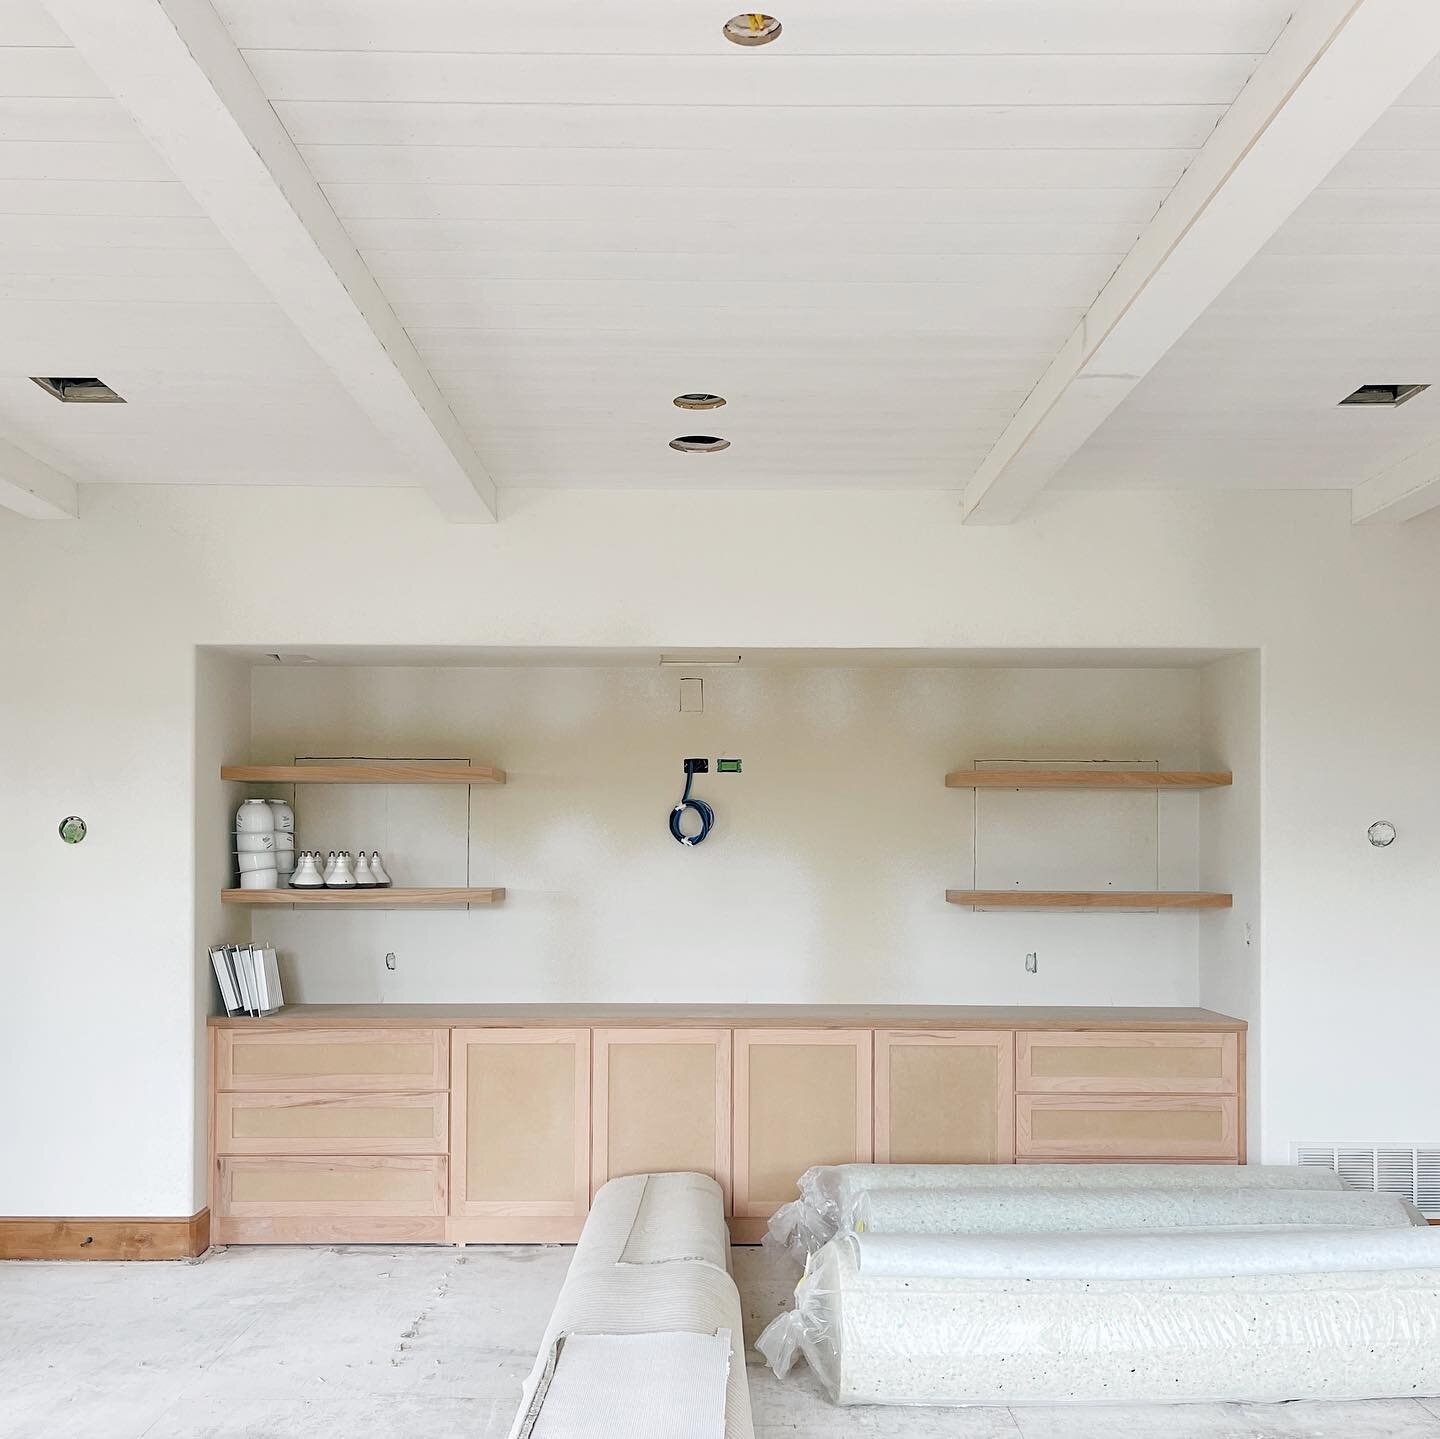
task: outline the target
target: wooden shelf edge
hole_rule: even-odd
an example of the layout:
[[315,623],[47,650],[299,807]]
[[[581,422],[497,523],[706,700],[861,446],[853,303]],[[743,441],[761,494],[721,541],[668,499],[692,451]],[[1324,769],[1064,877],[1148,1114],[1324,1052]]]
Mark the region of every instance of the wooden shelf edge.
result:
[[400,888],[361,890],[327,889],[282,889],[265,890],[225,889],[220,892],[221,903],[259,907],[272,906],[411,908],[435,906],[478,905],[502,902],[506,893],[503,887],[478,888]]
[[946,774],[945,787],[979,789],[998,788],[1063,790],[1070,789],[1138,789],[1197,790],[1227,786],[1233,784],[1233,774],[1227,771],[1149,771],[1129,770],[1051,771],[1037,769],[1032,771],[962,770]]
[[977,908],[1053,909],[1117,909],[1140,910],[1175,909],[1227,909],[1232,907],[1234,897],[1229,893],[1190,891],[1005,891],[946,890],[947,903]]
[[222,781],[281,784],[319,783],[342,784],[505,784],[508,777],[503,769],[487,765],[451,766],[423,763],[396,762],[379,764],[251,765],[222,765],[220,771]]

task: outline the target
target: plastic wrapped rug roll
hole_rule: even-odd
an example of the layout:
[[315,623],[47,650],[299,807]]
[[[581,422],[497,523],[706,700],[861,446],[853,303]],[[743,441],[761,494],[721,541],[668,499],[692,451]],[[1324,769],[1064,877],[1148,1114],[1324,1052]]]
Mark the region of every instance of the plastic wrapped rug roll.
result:
[[801,1262],[841,1230],[852,1227],[857,1196],[872,1189],[1034,1189],[1142,1188],[1147,1189],[1288,1189],[1343,1190],[1343,1184],[1332,1170],[1315,1167],[1284,1166],[1173,1164],[1056,1164],[1020,1165],[866,1165],[819,1166],[806,1171],[799,1181],[800,1198],[779,1208],[769,1222],[766,1244],[787,1250]]
[[[822,1248],[796,1291],[796,1309],[770,1324],[757,1346],[780,1375],[802,1354],[839,1404],[1005,1405],[1074,1402],[1139,1403],[1407,1397],[1440,1393],[1440,1268],[1406,1267],[1355,1271],[1157,1278],[919,1277],[863,1272],[856,1268],[853,1237]],[[1420,1230],[1366,1232],[1409,1240]],[[1240,1236],[1189,1236],[1235,1242]],[[1162,1247],[1176,1243],[1175,1236],[1158,1236]],[[1317,1236],[1297,1236],[1313,1248]]]
[[1426,1223],[1418,1211],[1398,1196],[1346,1191],[1254,1189],[1008,1189],[875,1189],[862,1192],[854,1199],[853,1228],[863,1234],[1008,1234],[1165,1229],[1233,1229],[1281,1226],[1289,1228],[1402,1228]]
[[1151,1232],[1002,1235],[848,1234],[832,1242],[845,1249],[856,1272],[865,1277],[999,1279],[1121,1279],[1222,1278],[1240,1275],[1311,1274],[1440,1267],[1440,1229],[1408,1226],[1404,1228],[1292,1231],[1281,1229],[1259,1232]]

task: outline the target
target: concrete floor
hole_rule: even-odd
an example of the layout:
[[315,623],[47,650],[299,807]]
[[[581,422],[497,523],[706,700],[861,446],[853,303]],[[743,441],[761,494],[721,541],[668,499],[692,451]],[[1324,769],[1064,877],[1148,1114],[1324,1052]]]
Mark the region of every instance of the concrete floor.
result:
[[[543,1247],[449,1248],[231,1249],[189,1263],[0,1263],[0,1436],[9,1439],[504,1439],[571,1251]],[[1213,1439],[1321,1439],[1440,1439],[1440,1401],[1379,1401],[1359,1404],[1213,1405],[1118,1408],[926,1410],[830,1407],[804,1368],[782,1384],[751,1353],[751,1393],[759,1439],[1040,1439]],[[739,1249],[735,1266],[746,1309],[747,1341],[787,1303],[797,1271],[757,1249]]]

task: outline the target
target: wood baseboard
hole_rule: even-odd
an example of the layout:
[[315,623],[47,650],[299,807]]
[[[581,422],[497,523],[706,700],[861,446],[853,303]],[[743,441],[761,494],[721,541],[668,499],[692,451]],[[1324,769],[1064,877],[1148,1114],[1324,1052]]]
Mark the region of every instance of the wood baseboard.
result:
[[0,1218],[0,1260],[169,1260],[199,1256],[210,1246],[210,1211],[206,1208],[187,1218],[106,1218],[34,1217]]

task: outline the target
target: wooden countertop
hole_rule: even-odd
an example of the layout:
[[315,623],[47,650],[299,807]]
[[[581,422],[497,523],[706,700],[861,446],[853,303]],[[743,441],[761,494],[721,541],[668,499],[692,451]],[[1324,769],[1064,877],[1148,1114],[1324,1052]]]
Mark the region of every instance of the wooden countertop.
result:
[[316,1005],[296,1004],[268,1018],[211,1016],[210,1027],[236,1029],[257,1026],[304,1027],[460,1027],[652,1025],[666,1027],[773,1027],[959,1029],[1197,1031],[1245,1031],[1246,1021],[1205,1009],[1178,1007],[923,1006],[693,1005],[657,1004],[372,1004]]

